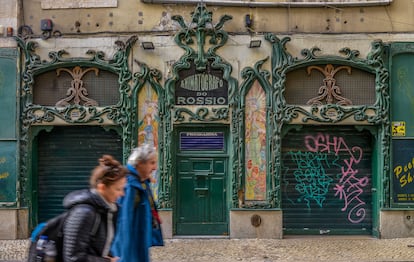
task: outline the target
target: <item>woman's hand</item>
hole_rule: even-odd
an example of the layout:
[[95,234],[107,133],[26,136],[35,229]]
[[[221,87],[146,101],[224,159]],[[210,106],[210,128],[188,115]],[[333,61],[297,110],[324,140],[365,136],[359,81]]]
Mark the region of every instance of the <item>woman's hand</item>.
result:
[[119,257],[104,257],[110,259],[111,262],[117,262],[119,259]]

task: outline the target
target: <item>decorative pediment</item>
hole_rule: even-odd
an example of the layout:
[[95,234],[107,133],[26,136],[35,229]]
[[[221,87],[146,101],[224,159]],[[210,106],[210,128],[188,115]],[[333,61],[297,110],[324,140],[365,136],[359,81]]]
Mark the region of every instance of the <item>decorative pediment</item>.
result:
[[[327,55],[321,56],[316,55],[321,50],[316,47],[309,49],[303,49],[301,52],[304,58],[294,58],[286,49],[286,43],[291,39],[288,37],[281,39],[270,33],[264,35],[268,41],[272,43],[272,58],[273,86],[277,91],[276,99],[281,104],[282,112],[278,112],[281,123],[289,123],[293,122],[296,124],[305,123],[339,123],[351,119],[356,124],[375,124],[386,122],[389,108],[388,83],[387,85],[388,73],[382,58],[384,51],[384,44],[380,41],[373,41],[372,48],[366,59],[359,58],[360,51],[347,48],[342,48],[339,52],[342,56]],[[286,75],[295,70],[304,68],[308,74],[315,71],[320,72],[323,76],[323,82],[317,87],[318,92],[303,105],[287,103],[286,99],[283,94],[286,92]],[[362,72],[373,75],[372,92],[375,92],[375,102],[371,105],[367,103],[363,104],[355,105],[352,100],[342,95],[346,87],[338,85],[336,79],[338,72],[343,71],[350,74],[357,69]]]
[[[21,178],[19,178],[22,195],[22,204],[27,205],[30,201],[30,192],[26,192],[30,187],[28,183],[30,175],[30,166],[29,152],[32,140],[40,130],[49,130],[55,125],[88,124],[97,124],[110,127],[117,126],[122,133],[124,148],[129,148],[131,143],[129,118],[130,110],[130,103],[128,99],[128,94],[130,87],[128,83],[132,76],[128,66],[128,56],[133,45],[138,39],[134,35],[125,42],[116,41],[117,50],[112,58],[106,60],[104,52],[88,50],[85,57],[70,57],[68,52],[64,50],[50,52],[47,60],[43,60],[36,52],[37,42],[24,39],[19,37],[15,38],[21,50],[23,60],[22,81],[20,93],[21,117],[22,121],[20,127],[20,154],[25,157],[21,157],[20,172]],[[115,78],[111,76],[118,83],[108,88],[117,94],[115,104],[101,105],[90,96],[90,87],[85,82],[86,75],[90,73],[96,78],[104,73],[108,76],[115,74]],[[68,84],[62,92],[63,96],[56,95],[50,99],[50,91],[56,89],[56,81],[50,81],[66,77]],[[43,78],[48,87],[40,85],[36,86],[36,81]],[[34,91],[39,92],[38,96]]]
[[[120,109],[126,102],[127,96],[126,92],[129,88],[128,82],[132,77],[132,73],[128,71],[127,61],[130,50],[132,46],[136,41],[138,37],[134,36],[125,43],[121,41],[116,42],[118,50],[112,59],[106,60],[103,52],[88,50],[87,54],[90,58],[80,57],[67,57],[68,53],[64,50],[49,53],[50,61],[42,60],[35,50],[38,44],[33,41],[26,42],[20,38],[15,38],[23,51],[25,60],[24,63],[22,94],[21,99],[23,107],[22,112],[25,122],[25,128],[27,128],[32,124],[50,124],[54,121],[63,121],[69,123],[85,123],[94,122],[101,123],[106,119],[112,120],[115,124],[121,121],[123,117]],[[94,72],[96,77],[100,71],[106,71],[118,74],[118,78],[120,101],[116,106],[107,106],[98,107],[98,102],[88,96],[88,87],[84,85],[83,77],[89,72]],[[66,91],[66,96],[56,101],[55,106],[36,104],[33,99],[34,95],[35,78],[49,71],[55,71],[57,77],[61,76],[65,71],[72,79],[71,84]]]
[[191,14],[191,20],[187,23],[182,16],[173,16],[172,19],[176,21],[182,28],[175,36],[175,41],[178,46],[185,50],[185,54],[177,62],[172,65],[173,76],[166,81],[166,91],[167,107],[174,110],[173,121],[178,122],[188,122],[197,121],[202,122],[229,121],[229,107],[234,106],[235,93],[237,86],[237,81],[231,77],[232,66],[216,54],[216,50],[225,44],[228,38],[228,34],[222,29],[226,21],[233,18],[227,15],[222,16],[217,24],[213,24],[212,17],[212,12],[207,10],[205,4],[199,4]]

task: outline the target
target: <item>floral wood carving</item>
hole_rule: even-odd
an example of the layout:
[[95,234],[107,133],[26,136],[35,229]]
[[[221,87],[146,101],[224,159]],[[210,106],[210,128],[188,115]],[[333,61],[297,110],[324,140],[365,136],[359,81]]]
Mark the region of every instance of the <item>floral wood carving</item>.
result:
[[89,68],[85,70],[78,66],[77,66],[71,71],[65,68],[60,68],[56,70],[58,77],[63,70],[68,73],[72,76],[73,80],[71,82],[71,87],[67,91],[67,97],[58,101],[56,104],[57,107],[62,107],[70,105],[72,100],[75,105],[80,105],[80,101],[84,101],[83,106],[98,106],[98,104],[95,100],[88,98],[88,92],[83,83],[82,78],[87,72],[94,71],[96,76],[100,73],[98,68]]
[[340,87],[336,85],[336,80],[334,76],[338,71],[343,70],[347,70],[348,74],[351,74],[351,67],[347,66],[340,66],[336,68],[331,64],[327,64],[324,68],[316,66],[310,66],[306,69],[309,76],[313,69],[320,71],[325,77],[323,81],[325,83],[319,89],[318,96],[308,100],[307,105],[324,105],[323,101],[325,100],[327,104],[334,104],[336,100],[337,105],[347,106],[348,105],[352,105],[352,101],[348,99],[341,96],[341,91]]

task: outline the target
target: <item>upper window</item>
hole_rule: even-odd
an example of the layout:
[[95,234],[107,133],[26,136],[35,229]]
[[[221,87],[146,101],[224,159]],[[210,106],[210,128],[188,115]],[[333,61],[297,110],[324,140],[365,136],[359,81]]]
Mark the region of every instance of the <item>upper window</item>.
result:
[[330,64],[323,64],[310,66],[292,71],[287,74],[286,81],[285,97],[287,104],[298,105],[314,105],[335,104],[343,106],[362,105],[372,105],[376,102],[375,83],[375,75],[358,69],[347,66]]
[[33,103],[38,105],[63,107],[69,105],[92,106],[105,106],[117,104],[120,98],[118,78],[116,74],[96,68],[87,68],[75,67],[73,68],[60,68],[56,70],[46,72],[35,77],[35,82],[33,88]]

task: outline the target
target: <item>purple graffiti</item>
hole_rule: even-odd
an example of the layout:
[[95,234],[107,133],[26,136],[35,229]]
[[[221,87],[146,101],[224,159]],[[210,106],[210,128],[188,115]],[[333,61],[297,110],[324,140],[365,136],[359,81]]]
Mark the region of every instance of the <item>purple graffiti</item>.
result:
[[315,136],[310,135],[305,137],[305,144],[308,150],[314,152],[331,152],[337,155],[341,153],[342,157],[344,153],[349,155],[349,159],[344,159],[343,161],[344,165],[341,166],[341,172],[342,176],[333,189],[336,191],[335,196],[344,201],[344,206],[340,211],[344,211],[348,210],[348,218],[351,223],[358,223],[364,220],[366,213],[366,211],[364,207],[366,203],[359,198],[364,193],[363,188],[368,185],[369,180],[367,176],[361,178],[357,178],[358,170],[355,166],[362,160],[363,150],[358,146],[356,146],[349,148],[343,137],[332,137],[328,134],[319,133]]

